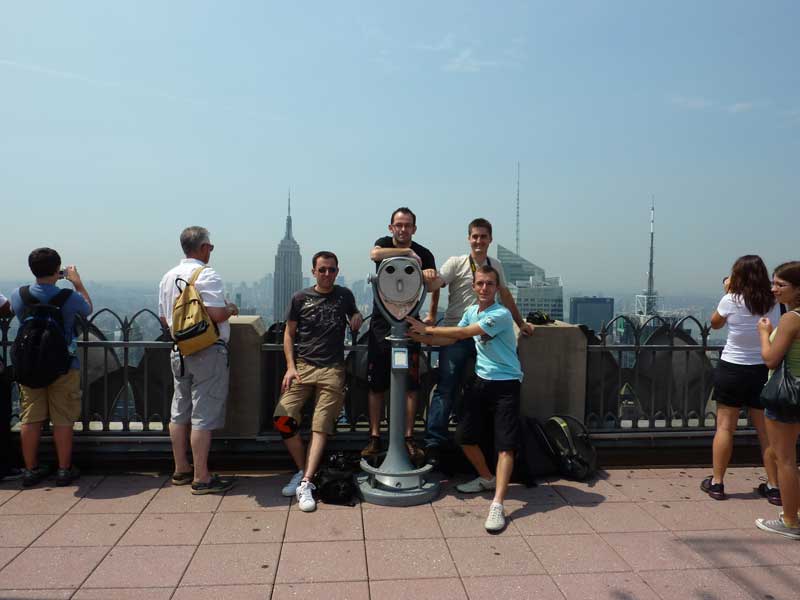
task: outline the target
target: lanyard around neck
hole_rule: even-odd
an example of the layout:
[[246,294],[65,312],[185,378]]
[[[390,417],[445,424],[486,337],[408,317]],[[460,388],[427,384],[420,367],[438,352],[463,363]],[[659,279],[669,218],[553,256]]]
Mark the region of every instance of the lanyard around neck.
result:
[[[473,275],[477,272],[477,267],[471,254],[470,253],[469,258],[469,259],[471,271]],[[489,257],[487,255],[486,260],[486,264],[487,266],[491,267],[491,262]]]

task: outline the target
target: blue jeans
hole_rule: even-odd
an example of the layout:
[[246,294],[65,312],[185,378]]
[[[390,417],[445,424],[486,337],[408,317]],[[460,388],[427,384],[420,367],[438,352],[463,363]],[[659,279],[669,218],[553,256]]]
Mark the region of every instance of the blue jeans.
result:
[[430,403],[427,415],[425,443],[427,447],[442,446],[448,443],[448,426],[453,404],[454,397],[462,377],[464,367],[470,357],[475,355],[475,347],[473,339],[469,338],[457,342],[451,345],[442,347],[439,351],[439,380]]

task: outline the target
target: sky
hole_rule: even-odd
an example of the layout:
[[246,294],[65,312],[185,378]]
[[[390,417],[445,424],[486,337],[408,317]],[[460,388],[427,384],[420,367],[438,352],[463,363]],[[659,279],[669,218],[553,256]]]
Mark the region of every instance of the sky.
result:
[[494,242],[514,249],[517,162],[520,166],[520,253],[574,289],[606,292],[641,289],[646,283],[651,199],[656,203],[655,285],[662,294],[715,291],[737,256],[759,253],[770,267],[800,256],[797,239],[800,139],[800,41],[796,33],[800,4],[791,1],[539,2],[157,2],[3,2],[0,44],[0,280],[28,279],[27,254],[36,246],[51,246],[92,281],[154,281],[181,258],[178,236],[185,225],[206,225],[216,247],[211,261],[227,282],[253,281],[274,270],[274,254],[284,233],[287,195],[291,189],[294,230],[308,272],[313,251],[329,248],[339,255],[342,274],[352,281],[369,273],[368,250],[385,233],[392,210],[406,204],[418,214],[417,241],[430,248],[440,264],[450,255],[466,253],[466,224],[479,215],[494,223]]

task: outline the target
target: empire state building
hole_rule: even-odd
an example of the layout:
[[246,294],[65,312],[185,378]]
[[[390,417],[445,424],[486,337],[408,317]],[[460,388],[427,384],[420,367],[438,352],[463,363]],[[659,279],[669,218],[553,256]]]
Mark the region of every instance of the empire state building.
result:
[[302,262],[299,245],[293,237],[292,231],[291,200],[289,195],[285,235],[279,244],[277,253],[275,257],[274,286],[274,321],[285,320],[287,311],[293,294],[302,288]]

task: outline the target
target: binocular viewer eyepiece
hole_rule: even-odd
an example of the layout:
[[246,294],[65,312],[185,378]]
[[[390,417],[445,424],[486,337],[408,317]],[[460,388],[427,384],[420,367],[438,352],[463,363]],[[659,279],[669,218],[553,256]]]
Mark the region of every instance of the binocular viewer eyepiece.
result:
[[425,295],[424,281],[421,268],[416,260],[406,257],[393,257],[382,261],[376,274],[370,277],[380,309],[389,320],[400,322],[407,316],[415,313],[421,305]]

